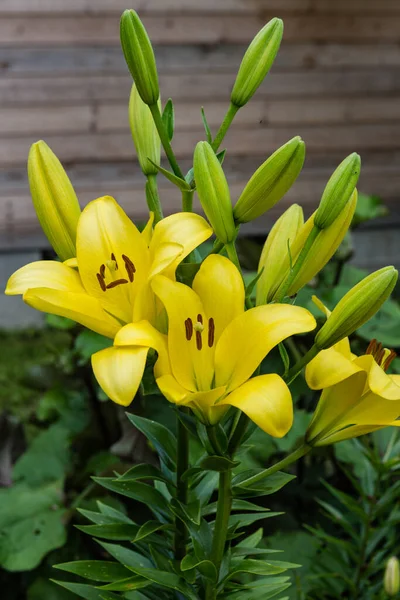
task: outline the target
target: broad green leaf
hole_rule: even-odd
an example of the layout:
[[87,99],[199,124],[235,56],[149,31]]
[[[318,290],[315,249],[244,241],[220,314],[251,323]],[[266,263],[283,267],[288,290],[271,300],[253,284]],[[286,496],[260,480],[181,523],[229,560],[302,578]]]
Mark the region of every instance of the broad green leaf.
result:
[[[121,522],[131,524],[134,522],[123,512],[106,503],[97,500],[97,505],[102,514],[106,516],[114,519],[114,522]],[[124,509],[124,505],[121,505],[121,508]]]
[[231,515],[229,519],[229,527],[232,528],[242,527],[250,525],[255,522],[261,520],[268,518],[279,516],[285,513],[280,512],[274,512],[264,511],[266,512],[247,513]]
[[152,564],[150,560],[144,556],[135,551],[116,544],[111,544],[103,542],[96,540],[109,554],[119,562],[127,567],[135,567],[152,568]]
[[138,532],[140,526],[121,523],[113,523],[115,524],[93,525],[76,525],[76,528],[85,533],[91,536],[116,541],[130,541],[134,539]]
[[203,470],[207,470],[221,472],[229,470],[237,467],[240,463],[239,461],[235,461],[225,457],[212,455],[214,456],[209,456],[205,458],[201,461],[199,466]]
[[202,506],[206,505],[209,501],[213,493],[216,489],[218,485],[218,473],[210,471],[212,472],[206,472],[199,483],[191,491],[191,498],[198,499]]
[[208,559],[210,555],[212,546],[212,542],[213,536],[210,524],[204,519],[202,519],[199,527],[193,524],[190,520],[187,524],[193,544],[193,547],[196,557],[200,560]]
[[256,548],[261,541],[263,537],[263,530],[264,529],[260,528],[249,536],[244,539],[240,542],[238,543],[236,547]]
[[189,570],[196,569],[205,577],[215,583],[217,582],[218,576],[216,568],[214,564],[209,560],[198,560],[195,556],[188,554],[182,560],[180,565],[181,571],[185,572]]
[[176,463],[176,451],[177,443],[176,438],[170,430],[160,423],[129,413],[126,413],[129,419],[138,430],[142,432],[156,449],[161,459],[169,469],[174,470]]
[[272,564],[268,561],[262,560],[248,559],[244,559],[243,561],[234,567],[227,577],[227,580],[238,575],[242,573],[265,576],[269,575],[273,575],[285,572],[289,567],[285,567],[277,565]]
[[148,548],[149,548],[154,565],[153,564],[152,568],[156,567],[162,571],[169,571],[175,569],[171,569],[172,564],[171,557],[165,553],[158,550],[157,548],[150,544]]
[[[83,516],[97,525],[112,525],[120,523],[125,523],[127,522],[117,518],[102,513],[84,509],[77,508],[78,512]],[[133,524],[132,521],[128,520],[128,524]]]
[[137,574],[162,587],[176,590],[181,593],[190,600],[198,600],[197,596],[184,580],[174,573],[159,570],[152,568],[147,568],[131,567],[131,570]]
[[155,488],[149,485],[135,481],[120,481],[105,477],[93,477],[94,481],[105,488],[145,504],[154,512],[158,512],[168,516],[168,505],[163,495]]
[[78,575],[78,576],[95,581],[102,582],[113,582],[120,579],[124,579],[130,576],[129,570],[119,563],[114,562],[97,560],[91,561],[82,560],[80,561],[76,561],[54,565],[54,568]]
[[200,502],[197,500],[186,505],[185,505],[174,498],[172,498],[170,504],[171,509],[174,513],[178,517],[185,522],[188,520],[192,521],[196,525],[200,525],[201,515],[201,509]]
[[296,476],[281,472],[278,472],[265,478],[253,484],[248,482],[253,475],[261,473],[263,469],[251,469],[253,470],[242,472],[240,473],[233,478],[232,484],[234,496],[260,496],[273,494],[295,478]]
[[131,468],[122,475],[118,477],[117,481],[123,481],[127,480],[132,481],[145,479],[152,480],[156,480],[163,481],[169,484],[173,483],[165,477],[158,468],[152,465],[146,464],[138,464]]
[[175,123],[174,108],[173,103],[171,98],[169,98],[164,108],[162,115],[162,120],[168,136],[170,142],[172,140],[174,133]]

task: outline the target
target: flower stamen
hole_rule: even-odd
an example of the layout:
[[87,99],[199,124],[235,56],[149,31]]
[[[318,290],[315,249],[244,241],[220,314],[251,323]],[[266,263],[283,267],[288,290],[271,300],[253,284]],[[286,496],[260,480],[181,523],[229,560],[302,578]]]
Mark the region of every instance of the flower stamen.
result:
[[366,353],[372,355],[376,363],[386,372],[390,365],[397,355],[395,351],[384,348],[382,344],[373,339],[368,346]]

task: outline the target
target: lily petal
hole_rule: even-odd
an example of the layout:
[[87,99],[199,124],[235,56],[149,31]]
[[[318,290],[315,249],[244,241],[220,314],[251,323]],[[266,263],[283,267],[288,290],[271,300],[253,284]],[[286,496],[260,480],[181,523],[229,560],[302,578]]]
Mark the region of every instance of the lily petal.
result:
[[85,294],[85,292],[79,274],[73,269],[60,262],[54,261],[37,261],[28,264],[19,269],[11,275],[8,281],[5,294],[10,295],[24,294],[29,289],[46,287],[52,289]]
[[252,378],[234,391],[221,401],[218,406],[228,404],[240,409],[265,432],[274,437],[281,438],[289,431],[293,423],[293,408],[291,394],[287,385],[279,375],[275,374],[267,374]]
[[355,359],[354,363],[368,372],[368,385],[371,391],[378,396],[386,399],[395,401],[400,400],[400,375],[389,375],[377,364],[372,355],[364,355]]
[[314,317],[306,309],[286,304],[270,304],[253,308],[236,317],[224,330],[217,344],[215,356],[215,362],[216,386],[227,385],[228,391],[232,391],[250,378],[263,359],[270,351],[274,347],[283,340],[292,335],[313,330],[316,325]]
[[[178,261],[177,264],[183,260],[184,256],[184,247],[180,244],[168,242],[163,242],[154,248],[154,253],[152,265],[149,274],[149,279],[150,279],[166,270]],[[174,279],[174,273],[170,278]]]
[[[186,285],[172,281],[163,275],[158,275],[152,281],[152,288],[165,306],[169,319],[168,346],[172,372],[179,383],[189,391],[205,391],[211,388],[214,372],[213,366],[214,346],[209,348],[206,318],[204,308],[197,294]],[[203,333],[195,330],[204,327]],[[190,319],[191,325],[189,330],[187,324]]]
[[[329,436],[325,437],[315,444],[315,446],[321,446],[328,445],[349,439],[361,436],[381,429],[386,426],[378,425],[357,425],[351,426],[336,432]],[[393,423],[389,424],[393,426]]]
[[[177,266],[188,254],[211,236],[213,231],[203,217],[194,213],[181,212],[169,216],[157,223],[154,229],[150,245],[150,254],[152,258],[152,272],[164,270],[168,267],[168,273],[163,273],[173,278]],[[157,267],[158,261],[158,254],[157,249],[160,245],[167,243],[179,244],[183,248],[182,252],[169,266],[165,266],[161,269]]]
[[113,317],[103,310],[99,302],[94,298],[85,293],[80,293],[44,288],[32,288],[25,293],[23,298],[26,303],[36,309],[45,312],[72,319],[90,329],[107,337],[113,338],[121,327],[121,324]]
[[343,380],[360,371],[360,367],[348,356],[348,357],[334,347],[319,352],[315,358],[306,366],[305,373],[307,384],[313,390],[317,390],[326,388],[336,384]]
[[226,258],[218,255],[210,255],[205,259],[200,268],[193,281],[192,288],[199,296],[207,316],[214,319],[215,332],[214,336],[215,344],[220,337],[222,332],[233,319],[244,312],[244,308],[245,292],[242,278],[238,270],[232,262]]
[[110,399],[123,406],[128,406],[132,401],[139,387],[145,367],[148,350],[148,348],[138,347],[111,347],[100,351],[92,355],[92,365],[95,376],[100,386]]
[[[133,311],[133,298],[137,290],[144,284],[147,279],[149,267],[149,254],[146,242],[136,227],[113,198],[106,196],[90,202],[83,211],[79,220],[77,234],[77,256],[79,267],[79,272],[86,290],[90,295],[98,299],[106,310],[125,322],[131,322]],[[106,287],[115,281],[125,282],[110,288]],[[129,267],[127,261],[134,266],[134,273]],[[99,276],[103,281],[103,286],[100,281]]]
[[146,224],[146,225],[142,231],[141,234],[147,246],[150,246],[151,238],[152,240],[153,230],[154,216],[154,212],[150,211],[149,216],[149,218]]
[[120,329],[115,338],[114,342],[114,346],[122,347],[127,346],[140,346],[152,348],[158,352],[158,359],[155,368],[155,376],[158,377],[170,373],[170,367],[167,343],[167,336],[158,331],[148,322],[143,320],[137,323],[132,323],[127,325]]
[[162,376],[157,378],[156,382],[161,392],[166,399],[170,402],[176,404],[181,404],[185,399],[189,393],[187,389],[180,385],[174,376],[170,374],[166,374]]

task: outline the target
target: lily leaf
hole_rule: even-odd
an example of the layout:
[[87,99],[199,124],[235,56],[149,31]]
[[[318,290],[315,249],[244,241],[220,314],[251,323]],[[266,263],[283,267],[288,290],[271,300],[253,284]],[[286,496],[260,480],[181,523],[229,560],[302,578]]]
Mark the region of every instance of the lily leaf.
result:
[[188,554],[182,559],[180,567],[183,572],[194,569],[196,569],[206,578],[215,583],[217,582],[218,576],[215,565],[211,561],[207,560],[198,560],[195,556]]
[[151,486],[140,482],[127,480],[121,482],[110,477],[94,477],[93,480],[100,485],[110,490],[140,502],[147,505],[149,509],[156,513],[160,513],[166,516],[168,515],[168,504],[165,498],[158,490]]
[[192,189],[186,180],[182,179],[166,169],[155,163],[148,157],[149,162],[155,167],[157,168],[160,173],[166,177],[169,181],[175,185],[182,191],[190,191]]
[[161,472],[159,469],[152,465],[146,464],[138,464],[131,468],[122,475],[117,478],[116,481],[123,481],[127,480],[132,481],[145,479],[162,481],[169,484],[171,483]]
[[174,470],[176,463],[176,451],[177,443],[176,438],[170,430],[160,423],[129,413],[127,413],[128,418],[138,430],[146,436],[146,437],[156,449],[161,459],[170,470]]
[[203,470],[207,470],[221,472],[227,471],[236,467],[240,464],[240,462],[229,459],[230,458],[214,455],[205,458],[201,461],[199,466]]
[[90,525],[76,525],[77,529],[91,536],[116,541],[130,541],[136,536],[139,529],[139,525],[119,523],[112,523],[114,524]]
[[204,107],[201,107],[201,113],[202,119],[206,134],[207,138],[207,141],[210,145],[212,142],[212,134],[205,114]]
[[131,567],[131,570],[137,574],[162,587],[176,590],[181,593],[190,600],[198,600],[197,596],[184,580],[177,575],[173,573],[152,568],[147,568]]
[[150,560],[144,556],[135,551],[116,544],[111,544],[103,542],[96,540],[113,558],[127,567],[152,568],[152,564]]
[[164,108],[162,115],[162,120],[168,136],[170,142],[172,139],[174,134],[175,122],[174,108],[173,103],[171,98],[169,98]]
[[82,560],[80,561],[76,561],[54,565],[54,568],[78,575],[84,578],[101,582],[113,582],[117,580],[126,578],[130,575],[129,570],[119,563],[108,561],[95,560],[91,561]]
[[252,484],[250,479],[253,475],[261,473],[263,469],[254,469],[240,473],[234,477],[232,483],[234,495],[239,496],[260,496],[273,494],[295,478],[295,476],[282,472],[278,472],[256,483]]

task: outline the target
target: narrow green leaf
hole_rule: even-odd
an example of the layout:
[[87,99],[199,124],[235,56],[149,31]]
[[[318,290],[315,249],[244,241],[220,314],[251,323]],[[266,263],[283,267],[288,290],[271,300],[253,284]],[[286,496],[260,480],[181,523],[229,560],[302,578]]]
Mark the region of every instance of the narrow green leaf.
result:
[[172,139],[174,134],[175,122],[174,108],[173,103],[171,98],[169,98],[164,108],[162,115],[162,120],[166,129],[169,140],[170,142]]
[[131,541],[137,534],[140,526],[120,523],[113,523],[115,524],[93,525],[88,525],[84,526],[76,525],[75,527],[79,530],[91,536],[116,541]]
[[139,464],[134,466],[127,471],[122,475],[118,477],[117,481],[123,481],[127,480],[132,481],[145,479],[152,480],[158,480],[169,484],[173,483],[165,477],[158,468],[152,465],[146,464]]
[[97,505],[101,513],[109,517],[114,518],[114,522],[121,522],[131,524],[135,523],[123,512],[107,504],[97,500]]
[[175,185],[182,191],[189,191],[192,189],[186,180],[182,179],[166,169],[155,163],[148,157],[149,162],[157,168],[160,173],[166,177],[169,181]]
[[129,413],[127,413],[128,418],[139,431],[141,431],[156,449],[162,460],[170,470],[174,470],[176,463],[176,451],[177,443],[176,438],[170,430],[160,423]]
[[73,583],[51,579],[52,582],[64,588],[78,596],[86,600],[103,600],[99,590],[89,585],[85,584]]
[[162,513],[164,515],[168,515],[168,505],[166,500],[162,494],[155,488],[149,485],[135,481],[124,480],[126,481],[113,480],[115,478],[100,477],[93,477],[94,481],[105,488],[145,504],[154,512]]
[[209,560],[200,560],[192,555],[188,554],[182,559],[180,567],[183,572],[194,569],[197,569],[201,574],[212,582],[216,583],[218,576],[216,568],[214,564]]
[[202,470],[207,470],[221,472],[229,470],[234,468],[238,466],[241,462],[232,460],[226,457],[213,455],[207,457],[202,460],[199,465]]
[[277,565],[270,564],[269,562],[251,559],[244,559],[242,562],[235,566],[226,578],[226,580],[230,579],[233,577],[235,577],[241,573],[246,573],[256,575],[263,575],[261,576],[273,575],[285,572],[286,567],[281,567]]
[[207,138],[207,142],[210,144],[212,144],[212,134],[205,114],[204,107],[201,107],[201,112],[202,120],[205,130]]
[[135,543],[142,540],[158,531],[167,529],[172,527],[172,525],[163,524],[156,521],[148,521],[140,527],[136,535],[132,541]]
[[264,266],[250,281],[246,286],[245,297],[247,298],[251,298],[252,294],[253,291],[256,285],[264,270]]
[[[245,511],[259,512],[263,512],[267,510],[265,507],[259,506],[251,502],[245,500],[239,499],[233,499],[232,504],[232,511],[240,510]],[[215,513],[217,509],[217,502],[208,505],[203,511],[203,516],[209,515]]]
[[219,159],[220,164],[222,165],[224,161],[226,153],[226,149],[224,149],[220,151],[216,154],[218,161]]
[[259,520],[263,520],[264,519],[282,515],[285,513],[279,512],[274,512],[264,511],[266,512],[248,513],[231,515],[229,519],[229,527],[242,527],[247,526]]
[[196,525],[200,525],[201,517],[201,506],[199,500],[196,500],[186,505],[177,500],[178,499],[173,498],[170,503],[171,510],[185,523],[188,519]]
[[142,577],[138,576],[132,576],[134,577],[129,577],[123,580],[113,582],[106,585],[99,587],[98,585],[98,590],[117,591],[128,591],[140,589],[149,586],[150,582],[146,579]]
[[282,472],[278,472],[254,484],[250,483],[250,484],[247,483],[253,475],[257,474],[263,471],[262,469],[252,469],[252,470],[240,473],[234,477],[232,483],[233,489],[233,493],[238,496],[259,496],[272,494],[279,490],[295,478],[295,476]]
[[78,575],[81,577],[95,581],[104,582],[111,582],[129,577],[129,570],[119,563],[114,562],[97,560],[91,561],[82,560],[54,565],[54,568]]
[[278,344],[278,347],[280,354],[284,367],[284,375],[286,375],[290,367],[290,359],[287,351],[285,346],[282,342]]
[[150,560],[137,552],[119,545],[106,543],[96,540],[99,545],[100,545],[116,560],[127,567],[135,567],[152,568],[152,564]]
[[260,528],[259,529],[247,537],[237,544],[236,548],[240,547],[255,548],[256,548],[261,541],[263,537],[263,530],[264,529]]
[[147,568],[131,567],[131,570],[137,574],[153,582],[162,587],[176,590],[176,591],[180,592],[190,600],[198,600],[197,596],[181,577],[173,573],[152,568]]

